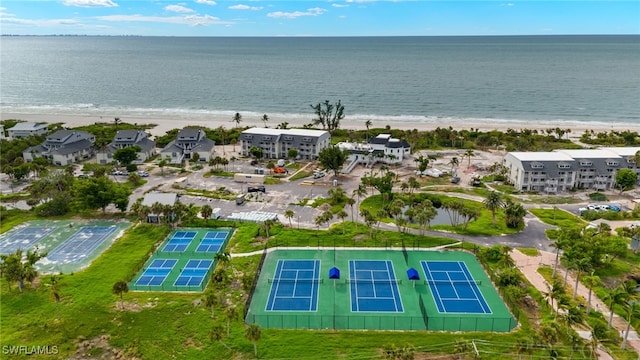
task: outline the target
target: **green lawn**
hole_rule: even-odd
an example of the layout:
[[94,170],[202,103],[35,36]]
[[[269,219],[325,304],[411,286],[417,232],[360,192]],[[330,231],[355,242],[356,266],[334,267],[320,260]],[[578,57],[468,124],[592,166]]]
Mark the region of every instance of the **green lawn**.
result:
[[547,224],[554,225],[560,227],[567,227],[580,226],[587,225],[587,223],[579,217],[572,214],[564,210],[559,209],[555,208],[550,209],[548,208],[536,208],[534,209],[529,209],[529,213],[530,212],[537,217],[542,221]]

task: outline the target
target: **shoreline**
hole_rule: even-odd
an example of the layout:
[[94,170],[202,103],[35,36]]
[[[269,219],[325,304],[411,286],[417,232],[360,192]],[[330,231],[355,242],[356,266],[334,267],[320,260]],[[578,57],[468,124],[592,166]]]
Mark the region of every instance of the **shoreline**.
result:
[[[372,128],[383,128],[388,125],[395,129],[409,130],[414,129],[424,131],[451,127],[456,130],[476,128],[482,131],[498,130],[503,131],[510,129],[519,130],[523,129],[540,130],[559,127],[571,130],[569,138],[579,138],[581,134],[588,130],[600,131],[623,130],[640,131],[640,125],[635,126],[625,123],[610,123],[569,122],[552,124],[547,121],[528,122],[521,120],[514,120],[509,122],[505,120],[475,119],[446,119],[442,118],[432,122],[410,121],[391,121],[381,124],[380,119],[372,120]],[[218,127],[233,128],[235,124],[230,117],[214,116],[201,116],[193,115],[188,117],[178,118],[171,116],[154,116],[129,115],[119,117],[123,122],[132,124],[143,125],[152,124],[156,126],[147,130],[152,136],[163,136],[170,130],[190,126],[201,126],[213,129]],[[1,113],[1,120],[15,119],[33,122],[54,123],[63,123],[65,127],[73,127],[114,122],[112,117],[95,115],[23,113]],[[287,122],[290,127],[300,127],[311,122],[314,115],[310,114],[308,118],[270,117],[267,126],[273,128],[283,122]],[[366,130],[365,120],[358,119],[354,120],[347,117],[342,122],[342,129]],[[243,115],[240,126],[265,127],[264,123],[260,117]]]

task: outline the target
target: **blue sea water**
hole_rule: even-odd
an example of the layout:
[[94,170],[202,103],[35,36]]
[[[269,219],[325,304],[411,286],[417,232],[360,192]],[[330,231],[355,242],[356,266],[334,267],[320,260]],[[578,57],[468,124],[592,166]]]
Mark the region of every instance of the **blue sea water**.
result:
[[0,109],[3,113],[96,115],[105,116],[167,116],[186,121],[192,117],[229,117],[237,111],[246,116],[267,114],[284,120],[312,117],[310,105],[324,100],[341,101],[345,106],[346,122],[362,122],[370,118],[375,124],[400,122],[452,125],[475,121],[563,125],[596,123],[640,126],[640,36],[525,36],[503,37],[383,37],[331,38],[87,37],[0,37]]

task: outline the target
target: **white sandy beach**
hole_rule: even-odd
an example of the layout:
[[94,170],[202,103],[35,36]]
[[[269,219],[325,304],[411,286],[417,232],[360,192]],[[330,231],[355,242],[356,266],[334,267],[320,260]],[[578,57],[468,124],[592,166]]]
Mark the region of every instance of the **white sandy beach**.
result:
[[[570,138],[579,138],[583,132],[590,129],[596,131],[625,130],[640,131],[640,124],[636,126],[618,123],[609,124],[584,122],[559,123],[515,121],[511,122],[484,120],[438,119],[428,123],[424,122],[403,122],[391,121],[383,123],[379,120],[373,120],[372,128],[381,128],[389,125],[395,129],[407,129],[430,130],[440,127],[452,127],[459,130],[463,129],[498,130],[505,131],[510,128],[518,130],[524,128],[541,130],[559,127],[566,129],[571,129]],[[172,129],[190,126],[201,126],[211,128],[223,127],[231,128],[236,125],[230,118],[215,117],[194,115],[188,118],[163,117],[123,116],[119,118],[124,122],[134,124],[155,124],[156,126],[148,130],[153,136],[160,136]],[[113,118],[104,116],[68,114],[42,114],[6,113],[2,112],[1,120],[16,119],[34,122],[57,123],[63,123],[65,127],[74,127],[99,123],[113,122]],[[297,119],[271,117],[266,125],[273,128],[285,121],[289,123],[289,127],[300,127],[311,122],[312,118],[311,113],[307,119]],[[342,128],[349,129],[365,129],[365,120],[358,119],[354,121],[347,116],[342,122]],[[259,117],[252,117],[243,115],[240,126],[254,126],[261,127],[265,125]]]

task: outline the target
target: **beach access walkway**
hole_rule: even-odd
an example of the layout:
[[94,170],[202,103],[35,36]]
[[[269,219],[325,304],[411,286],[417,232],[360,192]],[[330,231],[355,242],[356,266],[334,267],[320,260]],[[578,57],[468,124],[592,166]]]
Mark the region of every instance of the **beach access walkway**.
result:
[[[516,267],[521,271],[530,283],[543,293],[549,292],[549,284],[538,271],[539,266],[546,266],[553,267],[555,260],[555,254],[551,252],[539,251],[537,256],[529,256],[524,254],[516,249],[513,249],[510,254],[515,263]],[[592,311],[599,311],[604,312],[605,318],[608,318],[610,309],[604,303],[594,292],[591,296]],[[627,345],[632,348],[638,353],[640,358],[640,338],[636,330],[631,327],[627,340]],[[614,313],[612,325],[619,332],[621,337],[624,338],[627,327],[627,322],[621,317]],[[574,330],[584,339],[591,340],[591,331],[586,331],[582,328],[574,327]],[[578,295],[587,299],[589,294],[589,289],[579,282],[578,287]],[[607,353],[605,348],[600,345],[598,347],[598,359],[614,359]],[[567,278],[567,284],[575,284],[575,278],[570,271]],[[564,272],[567,270],[558,265],[558,272]],[[554,310],[559,311],[554,302]]]

